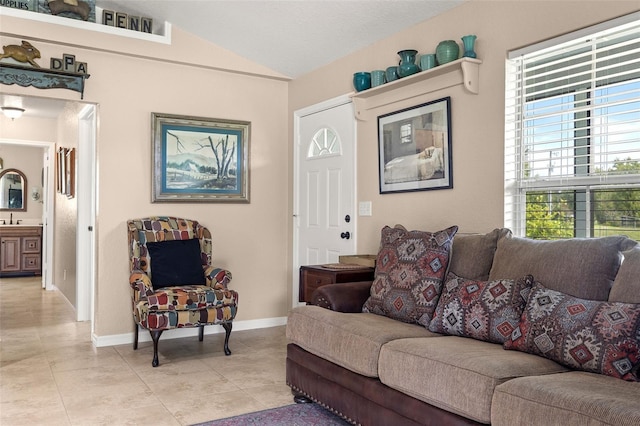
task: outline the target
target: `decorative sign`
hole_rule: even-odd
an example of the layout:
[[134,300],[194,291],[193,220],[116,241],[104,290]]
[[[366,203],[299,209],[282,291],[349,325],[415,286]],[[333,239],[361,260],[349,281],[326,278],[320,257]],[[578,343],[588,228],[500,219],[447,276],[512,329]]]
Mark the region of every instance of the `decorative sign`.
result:
[[88,74],[88,66],[86,62],[77,62],[75,59],[75,55],[68,54],[64,54],[62,59],[58,58],[50,58],[50,69],[55,70],[74,73],[84,74]]
[[0,6],[51,15],[55,15],[67,18],[96,22],[95,9],[95,0],[0,0]]
[[150,18],[135,16],[119,12],[115,12],[111,10],[103,10],[102,17],[102,22],[104,25],[144,32],[148,33],[152,33],[152,24],[153,20]]
[[0,0],[0,6],[2,6],[28,11],[38,12],[38,0]]

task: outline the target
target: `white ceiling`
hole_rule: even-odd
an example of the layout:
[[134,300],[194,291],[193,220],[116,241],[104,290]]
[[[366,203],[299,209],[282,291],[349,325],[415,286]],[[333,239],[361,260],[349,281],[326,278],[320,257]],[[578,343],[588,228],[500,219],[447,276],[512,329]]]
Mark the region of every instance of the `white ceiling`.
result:
[[289,77],[296,78],[409,27],[462,4],[465,0],[235,0],[96,0],[96,5],[104,9],[153,18],[155,27],[164,21]]

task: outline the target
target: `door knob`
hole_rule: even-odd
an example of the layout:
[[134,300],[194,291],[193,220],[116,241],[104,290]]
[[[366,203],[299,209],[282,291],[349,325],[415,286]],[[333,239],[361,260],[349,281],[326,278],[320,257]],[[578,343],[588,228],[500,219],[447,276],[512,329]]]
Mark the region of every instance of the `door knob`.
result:
[[350,239],[350,232],[344,232],[340,234],[342,239]]

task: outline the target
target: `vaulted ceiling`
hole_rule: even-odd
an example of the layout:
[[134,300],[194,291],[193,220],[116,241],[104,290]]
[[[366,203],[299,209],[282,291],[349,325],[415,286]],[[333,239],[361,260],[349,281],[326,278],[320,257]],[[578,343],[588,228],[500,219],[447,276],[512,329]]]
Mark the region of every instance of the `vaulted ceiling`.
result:
[[465,0],[242,0],[148,0],[142,1],[120,0],[97,0],[96,5],[104,9],[153,18],[155,23],[167,21],[173,25],[291,78],[295,78],[416,24],[462,4]]

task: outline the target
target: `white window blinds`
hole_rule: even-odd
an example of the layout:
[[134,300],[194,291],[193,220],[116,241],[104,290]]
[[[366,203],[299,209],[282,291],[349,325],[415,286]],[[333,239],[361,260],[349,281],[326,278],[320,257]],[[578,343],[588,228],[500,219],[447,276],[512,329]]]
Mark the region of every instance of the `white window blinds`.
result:
[[554,40],[545,42],[543,46],[510,53],[506,66],[505,157],[505,225],[519,235],[542,238],[585,237],[604,235],[635,228],[631,225],[640,220],[640,13],[615,21]]

